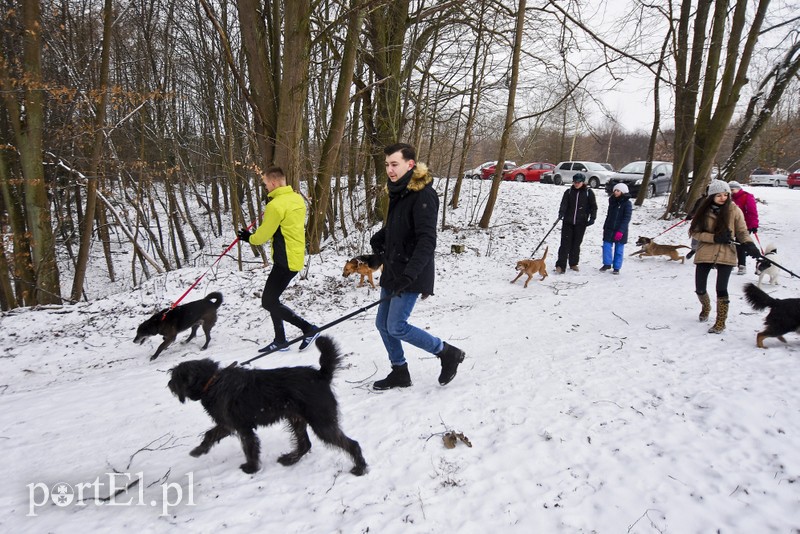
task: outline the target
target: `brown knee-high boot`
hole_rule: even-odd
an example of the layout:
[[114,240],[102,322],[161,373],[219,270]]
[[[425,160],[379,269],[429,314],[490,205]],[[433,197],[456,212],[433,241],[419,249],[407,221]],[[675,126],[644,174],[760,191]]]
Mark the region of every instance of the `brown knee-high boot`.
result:
[[707,322],[710,314],[711,307],[710,298],[707,292],[703,294],[697,294],[698,298],[702,306],[701,311],[699,315],[699,322]]
[[714,333],[718,334],[724,331],[729,308],[729,298],[717,298],[717,313],[716,320],[713,326],[709,328],[708,333]]

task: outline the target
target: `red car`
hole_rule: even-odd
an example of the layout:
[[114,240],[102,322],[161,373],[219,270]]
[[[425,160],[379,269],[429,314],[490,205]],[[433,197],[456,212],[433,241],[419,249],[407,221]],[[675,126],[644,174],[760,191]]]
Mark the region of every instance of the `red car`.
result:
[[513,180],[519,182],[539,182],[543,173],[552,171],[555,167],[554,164],[543,162],[535,162],[533,163],[529,163],[522,166],[505,171],[503,175],[503,180]]
[[[481,170],[481,179],[492,179],[494,175],[496,168],[496,164],[486,167]],[[516,163],[512,161],[506,161],[504,164],[504,172],[517,167]]]
[[796,187],[800,187],[800,169],[799,169],[788,175],[787,180],[787,184],[790,189],[792,189]]

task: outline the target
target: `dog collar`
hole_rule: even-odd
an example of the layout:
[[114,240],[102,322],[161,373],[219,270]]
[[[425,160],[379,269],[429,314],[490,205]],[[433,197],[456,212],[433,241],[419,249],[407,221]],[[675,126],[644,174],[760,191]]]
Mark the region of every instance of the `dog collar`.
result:
[[217,379],[219,375],[218,371],[212,375],[203,387],[202,392],[204,394],[206,393]]

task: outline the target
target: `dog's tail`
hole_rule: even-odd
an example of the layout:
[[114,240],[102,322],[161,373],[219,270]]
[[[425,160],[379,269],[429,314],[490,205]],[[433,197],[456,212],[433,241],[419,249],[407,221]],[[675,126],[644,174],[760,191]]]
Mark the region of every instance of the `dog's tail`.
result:
[[549,247],[550,246],[546,246],[545,250],[541,259],[543,260],[546,259]]
[[208,301],[213,302],[218,309],[220,305],[221,305],[223,301],[223,297],[221,293],[219,292],[212,292],[205,297],[205,300]]
[[332,338],[325,336],[320,336],[316,341],[317,348],[320,350],[320,375],[329,383],[331,382],[340,362],[341,356],[337,345]]
[[776,304],[777,300],[772,297],[752,283],[748,283],[744,288],[745,298],[750,305],[756,310],[763,310]]

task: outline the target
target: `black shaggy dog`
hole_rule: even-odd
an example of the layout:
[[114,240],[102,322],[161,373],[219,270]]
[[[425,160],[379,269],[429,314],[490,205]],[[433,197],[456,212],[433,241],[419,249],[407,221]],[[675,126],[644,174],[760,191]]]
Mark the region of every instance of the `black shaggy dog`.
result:
[[142,344],[149,336],[162,335],[164,339],[150,359],[152,361],[177,338],[178,333],[191,327],[191,334],[183,343],[187,343],[194,338],[199,327],[202,326],[206,341],[202,348],[204,351],[208,346],[211,338],[210,333],[217,320],[217,310],[222,303],[222,294],[218,292],[212,292],[203,299],[178,306],[172,309],[161,310],[145,321],[138,328],[134,343]]
[[750,282],[744,287],[745,298],[755,310],[772,309],[765,319],[766,328],[757,334],[757,347],[766,348],[763,343],[767,337],[777,337],[781,342],[786,343],[783,335],[793,331],[797,331],[800,326],[800,298],[780,299],[775,299]]
[[364,475],[367,466],[358,443],[345,435],[339,426],[337,402],[330,385],[341,357],[336,344],[328,337],[319,337],[316,344],[321,353],[319,370],[308,366],[271,369],[247,369],[233,365],[223,368],[210,359],[194,360],[181,363],[172,370],[168,386],[172,393],[183,403],[187,398],[201,403],[216,425],[206,432],[201,444],[189,453],[195,457],[206,454],[214,444],[233,433],[239,435],[246,461],[240,468],[246,473],[253,473],[259,470],[260,442],[255,432],[255,427],[271,425],[282,420],[287,421],[293,434],[295,449],[279,457],[277,461],[286,466],[294,464],[311,449],[311,443],[306,430],[309,425],[316,435],[328,444],[341,448],[351,456],[355,464],[351,471],[356,476]]

